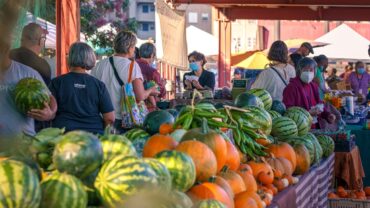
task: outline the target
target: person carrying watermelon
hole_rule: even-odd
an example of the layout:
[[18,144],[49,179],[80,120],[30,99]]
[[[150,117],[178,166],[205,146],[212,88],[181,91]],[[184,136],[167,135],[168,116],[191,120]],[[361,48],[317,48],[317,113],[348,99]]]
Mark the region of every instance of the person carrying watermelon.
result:
[[[320,98],[319,93],[319,89],[317,83],[313,82],[315,75],[315,71],[317,64],[313,59],[309,58],[304,58],[298,63],[297,70],[297,76],[291,79],[289,85],[284,89],[283,96],[283,101],[287,108],[295,106],[301,107],[305,109],[315,118],[319,117],[327,120],[330,124],[334,123],[338,120],[334,114],[330,112],[325,108],[320,106],[323,106],[323,102]],[[318,127],[317,123],[312,127],[316,128]]]

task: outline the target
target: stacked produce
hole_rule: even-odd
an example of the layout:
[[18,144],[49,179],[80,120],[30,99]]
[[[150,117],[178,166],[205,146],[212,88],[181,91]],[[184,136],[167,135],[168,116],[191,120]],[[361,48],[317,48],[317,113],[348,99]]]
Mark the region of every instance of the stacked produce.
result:
[[362,189],[354,190],[347,190],[343,187],[342,186],[338,186],[336,190],[334,192],[330,192],[328,195],[328,198],[331,199],[341,199],[339,198],[348,199],[367,200],[370,196],[370,187],[366,187]]
[[[323,157],[331,155],[333,148],[332,140],[324,136],[316,137],[307,131],[311,125],[312,119],[305,110],[298,108],[286,109],[281,102],[272,101],[271,96],[264,90],[256,89],[239,95],[234,104],[239,107],[227,105],[217,109],[211,103],[204,101],[183,107],[179,112],[161,110],[150,113],[145,120],[143,128],[133,129],[122,135],[115,135],[109,127],[103,135],[98,136],[82,131],[73,131],[64,134],[64,129],[45,129],[31,139],[30,156],[36,161],[36,165],[11,155],[0,162],[0,176],[2,184],[8,184],[0,188],[0,199],[11,196],[13,207],[22,207],[27,201],[28,207],[57,207],[80,208],[89,206],[108,207],[195,208],[222,207],[233,208],[255,207],[260,208],[270,204],[274,195],[299,181],[294,175],[302,175]],[[6,200],[0,200],[2,207],[9,207]],[[42,167],[41,174],[37,163]],[[233,134],[226,134],[230,129]],[[13,190],[21,191],[15,194]]]

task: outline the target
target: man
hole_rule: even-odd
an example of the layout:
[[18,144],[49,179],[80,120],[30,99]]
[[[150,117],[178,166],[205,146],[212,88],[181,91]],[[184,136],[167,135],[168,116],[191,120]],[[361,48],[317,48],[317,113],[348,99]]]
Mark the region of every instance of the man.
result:
[[35,23],[30,23],[23,28],[22,32],[21,43],[21,47],[13,50],[10,53],[10,58],[15,61],[19,62],[34,69],[40,74],[46,85],[49,85],[51,78],[51,70],[49,64],[42,58],[39,55],[44,47],[45,45],[47,31],[45,30],[39,25]]
[[157,108],[156,107],[156,101],[159,101],[159,98],[164,98],[166,93],[164,84],[163,83],[161,79],[160,74],[157,70],[155,64],[156,53],[156,49],[153,43],[145,43],[140,46],[139,51],[140,59],[136,60],[140,67],[144,80],[144,84],[153,81],[159,86],[160,90],[160,94],[158,97],[150,96],[148,99],[149,103],[147,102],[147,105],[149,109]]
[[328,68],[328,58],[324,55],[318,55],[320,56],[315,56],[313,59],[316,61],[317,65],[315,72],[315,76],[314,81],[318,84],[319,88],[319,93],[321,100],[324,100],[324,94],[330,91],[326,88],[324,74],[326,71],[327,66]]
[[57,105],[54,97],[50,93],[50,103],[45,103],[44,109],[33,109],[28,112],[26,116],[17,111],[13,102],[12,91],[17,83],[24,78],[30,77],[35,78],[43,82],[42,78],[38,72],[27,66],[15,61],[13,61],[9,58],[10,45],[1,44],[0,50],[2,54],[6,54],[8,55],[1,58],[0,65],[0,132],[0,136],[6,136],[18,134],[23,132],[30,135],[35,135],[34,120],[43,121],[49,121],[53,119],[55,115],[57,109]]
[[298,50],[290,55],[291,63],[296,69],[299,61],[305,57],[307,57],[310,53],[314,54],[313,48],[311,44],[307,42],[305,42],[301,44],[300,48],[298,48]]

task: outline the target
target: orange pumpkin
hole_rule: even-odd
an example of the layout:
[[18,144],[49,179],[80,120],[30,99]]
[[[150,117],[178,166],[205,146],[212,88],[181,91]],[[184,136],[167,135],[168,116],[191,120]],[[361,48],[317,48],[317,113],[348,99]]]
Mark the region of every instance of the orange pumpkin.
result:
[[189,197],[193,199],[193,201],[196,201],[206,199],[214,199],[219,201],[224,204],[229,208],[230,208],[234,207],[234,203],[233,201],[225,191],[219,186],[213,183],[207,182],[205,182],[198,185],[192,187],[187,193]]
[[279,171],[284,175],[292,175],[294,170],[290,161],[283,157],[274,157],[274,155],[272,155],[271,158],[268,158],[267,161],[272,168]]
[[296,154],[296,167],[294,173],[294,174],[299,175],[301,175],[305,173],[309,170],[311,164],[310,155],[310,154],[307,148],[302,144],[298,144],[293,146],[294,150]]
[[226,161],[225,165],[231,170],[235,170],[234,171],[238,170],[238,169],[240,165],[240,159],[239,154],[237,149],[232,143],[227,141],[226,143],[227,149]]
[[267,188],[272,191],[273,195],[276,195],[278,193],[278,189],[272,184],[267,184],[266,187]]
[[339,198],[337,194],[336,196],[336,194],[332,192],[328,194],[328,198],[331,199],[335,199]]
[[272,143],[269,139],[265,138],[257,138],[256,141],[257,143],[263,146],[267,146],[271,144]]
[[257,180],[265,185],[272,183],[274,178],[273,172],[271,167],[268,163],[261,161],[251,161],[247,164],[252,168],[253,174],[253,175]]
[[247,197],[239,196],[237,198],[236,196],[234,200],[235,208],[259,208],[256,201],[251,197]]
[[189,130],[183,137],[181,141],[195,140],[200,141],[204,143],[213,151],[215,156],[216,156],[217,162],[217,171],[219,172],[224,167],[227,157],[227,148],[225,139],[219,134],[215,131],[209,129],[207,124],[208,123],[204,122],[201,128],[197,128]]
[[234,193],[231,187],[227,181],[223,178],[219,176],[215,176],[209,181],[218,185],[226,191],[226,192],[230,197],[232,200],[234,197]]
[[244,182],[242,177],[237,173],[235,171],[226,169],[226,170],[220,172],[218,175],[226,180],[229,184],[233,191],[234,195],[235,195],[241,192],[246,191],[246,186]]
[[213,152],[208,146],[201,142],[194,140],[192,141],[188,140],[190,141],[185,141],[180,143],[175,149],[175,150],[186,153],[187,154],[192,158],[196,168],[196,179],[199,181],[206,181],[217,173],[217,161],[215,156]]
[[283,173],[279,170],[277,169],[273,169],[274,177],[275,179],[279,179],[283,177]]
[[357,190],[356,189],[355,194],[357,197],[358,198],[366,197],[366,194],[364,190]]
[[143,157],[154,157],[156,154],[165,150],[173,150],[178,144],[179,143],[172,138],[172,137],[164,135],[156,134],[149,138],[149,139],[144,146],[143,151]]
[[274,143],[268,146],[267,152],[271,153],[276,157],[283,157],[289,160],[292,164],[293,170],[295,170],[296,166],[296,155],[294,150],[292,146],[291,147],[288,143],[282,142],[277,142],[279,143]]
[[241,164],[242,163],[246,163],[248,160],[247,155],[243,153],[238,149],[237,148],[239,155]]
[[258,208],[264,208],[266,206],[265,204],[260,197],[256,192],[249,192],[245,191],[247,192],[243,192],[236,195],[234,199],[235,203],[235,208],[243,208],[250,207],[243,205],[245,204],[244,201],[245,198],[253,198],[256,203]]
[[370,196],[370,187],[365,187],[364,190],[366,194],[366,196]]
[[167,123],[163,123],[165,124],[161,124],[159,130],[159,134],[166,135],[172,133],[174,131],[173,126],[173,124]]
[[244,183],[246,187],[246,191],[250,191],[255,192],[257,191],[257,183],[255,179],[252,174],[251,175],[249,171],[244,171],[239,169],[237,172],[242,178]]
[[243,163],[241,164],[240,165],[238,169],[238,172],[246,172],[251,174],[252,176],[253,174],[252,168],[248,165],[249,164]]

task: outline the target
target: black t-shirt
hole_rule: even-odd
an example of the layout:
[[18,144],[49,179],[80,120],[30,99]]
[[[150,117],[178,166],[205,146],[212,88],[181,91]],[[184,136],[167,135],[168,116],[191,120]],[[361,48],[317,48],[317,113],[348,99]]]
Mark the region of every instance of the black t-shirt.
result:
[[[215,77],[214,73],[210,72],[204,69],[201,75],[198,80],[201,86],[204,87],[208,88],[212,90],[214,90],[215,86]],[[189,76],[195,76],[195,74],[192,70],[192,72],[185,73],[184,76],[183,80],[184,82],[184,87],[186,87],[185,82],[186,78],[184,77]],[[194,86],[193,87],[194,89]]]
[[60,128],[66,127],[66,131],[79,130],[84,130],[89,132],[102,134],[104,131],[104,126],[101,114],[102,114],[114,111],[110,96],[106,88],[105,84],[92,76],[85,74],[71,72],[52,80],[49,87],[51,92],[55,97],[58,104],[58,108],[55,119],[52,122],[52,126]]
[[303,57],[303,56],[297,53],[292,53],[290,56],[290,58],[294,64],[294,67],[297,69],[299,61],[304,58]]

